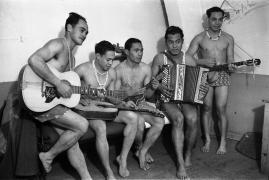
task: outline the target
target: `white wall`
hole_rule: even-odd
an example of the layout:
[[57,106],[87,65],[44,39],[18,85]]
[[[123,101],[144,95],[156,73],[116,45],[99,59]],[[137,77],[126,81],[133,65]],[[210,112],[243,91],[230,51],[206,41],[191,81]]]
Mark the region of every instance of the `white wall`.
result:
[[[255,69],[255,73],[269,75],[269,36],[269,0],[227,0],[238,12],[237,16],[231,21],[225,21],[223,25],[223,30],[234,36],[235,42],[235,61],[243,61],[252,58],[260,58],[262,62],[261,66]],[[188,47],[191,40],[195,35],[203,30],[203,17],[207,9],[213,6],[221,6],[224,1],[225,0],[164,0],[168,16],[169,25],[177,25],[184,29],[185,38],[184,49]],[[223,8],[232,8],[228,5],[224,4]],[[250,73],[249,69],[247,69],[246,73]]]
[[150,62],[154,56],[158,51],[157,49],[162,47],[159,42],[163,35],[166,28],[160,0],[78,0],[80,1],[72,0],[0,0],[0,56],[1,60],[0,73],[0,82],[15,81],[19,71],[23,65],[27,63],[27,58],[37,49],[44,45],[49,39],[58,37],[63,32],[64,24],[69,12],[77,12],[86,18],[89,26],[89,33],[87,38],[82,46],[77,49],[75,56],[78,64],[89,60],[90,55],[94,50],[94,45],[101,40],[107,40],[113,43],[119,43],[123,46],[125,41],[131,37],[136,37],[142,40],[144,47],[144,53],[143,62]]

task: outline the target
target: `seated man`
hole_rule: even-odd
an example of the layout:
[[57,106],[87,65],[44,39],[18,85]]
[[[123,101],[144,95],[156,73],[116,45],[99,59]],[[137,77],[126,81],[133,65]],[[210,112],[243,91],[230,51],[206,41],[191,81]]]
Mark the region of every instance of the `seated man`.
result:
[[[113,60],[115,56],[115,48],[110,42],[106,41],[102,41],[95,45],[95,52],[96,58],[91,62],[86,62],[82,64],[75,68],[75,72],[77,72],[80,77],[83,84],[93,88],[110,90],[114,90],[116,75],[115,70],[111,68]],[[136,134],[137,128],[137,115],[130,111],[119,111],[117,116],[113,116],[114,122],[126,124],[123,134],[124,136],[122,148],[120,155],[116,159],[119,164],[119,174],[123,177],[129,176],[129,172],[127,168],[127,159],[128,153],[133,143]],[[106,172],[106,179],[115,179],[114,175],[109,163],[109,148],[106,135],[106,122],[102,119],[96,119],[94,120],[89,120],[89,124],[90,128],[92,128],[96,135],[96,147],[102,163],[104,165]],[[116,102],[114,97],[103,97],[99,95],[96,97],[92,96],[88,96],[81,100],[81,104],[77,108],[81,110],[88,111],[99,111],[102,115],[106,112],[118,112],[117,108],[113,108],[113,104],[106,102],[102,102],[105,98],[109,98],[111,102],[115,103],[119,103],[120,101]]]
[[[88,26],[85,18],[75,13],[70,13],[65,25],[65,37],[51,40],[33,54],[31,56],[28,61],[29,65],[28,69],[32,69],[35,74],[45,81],[53,85],[56,89],[59,95],[64,98],[69,98],[72,94],[72,90],[69,84],[62,80],[52,72],[51,68],[53,68],[60,72],[71,70],[74,64],[74,58],[72,52],[76,45],[81,45],[85,39],[88,33]],[[71,164],[78,172],[82,180],[91,179],[91,177],[88,171],[84,157],[78,145],[78,141],[83,134],[87,132],[88,128],[88,121],[84,118],[63,105],[58,105],[47,111],[41,113],[33,112],[32,113],[35,118],[41,122],[50,121],[60,136],[56,143],[52,147],[49,151],[40,153],[39,157],[46,172],[50,172],[52,168],[51,165],[55,157],[60,153],[66,150],[68,158]]]
[[[158,99],[160,108],[165,112],[172,125],[172,140],[174,145],[177,158],[177,177],[182,179],[187,177],[185,166],[191,166],[191,152],[195,142],[197,134],[197,110],[195,104],[185,103],[170,103],[171,92],[167,91],[161,91],[158,81],[155,79],[152,81],[153,85],[153,89],[159,90],[157,91],[162,93],[161,94]],[[185,53],[181,50],[183,42],[184,33],[179,27],[171,26],[166,30],[165,36],[165,40],[167,49],[164,53],[160,53],[155,56],[153,60],[152,67],[153,78],[159,73],[160,69],[163,65],[168,65],[172,66],[175,64],[184,64],[190,63],[190,65],[196,65],[192,62],[185,62]],[[186,142],[185,163],[183,157],[184,133],[183,126],[185,122],[187,129],[185,138]]]
[[[151,70],[150,66],[142,62],[141,61],[143,55],[143,51],[142,42],[135,38],[131,38],[126,41],[125,46],[125,52],[127,56],[127,59],[115,67],[115,68],[117,74],[116,89],[123,89],[127,90],[138,89],[143,88],[150,83],[151,77]],[[132,106],[139,110],[140,108],[147,109],[153,113],[136,112],[139,116],[137,133],[136,140],[137,149],[136,154],[139,160],[140,168],[145,170],[149,169],[149,163],[153,162],[152,158],[148,152],[149,149],[154,143],[160,135],[164,125],[164,118],[153,115],[159,114],[157,110],[147,104],[146,103],[144,98],[142,98],[137,101],[132,103]],[[143,143],[144,126],[145,121],[149,123],[151,127],[147,133]],[[147,95],[147,90],[146,92],[146,96],[151,96],[152,94]]]

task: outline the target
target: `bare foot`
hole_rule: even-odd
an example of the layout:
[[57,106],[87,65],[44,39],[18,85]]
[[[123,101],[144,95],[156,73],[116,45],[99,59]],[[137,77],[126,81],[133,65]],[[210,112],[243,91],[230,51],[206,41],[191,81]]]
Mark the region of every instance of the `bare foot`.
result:
[[150,153],[146,153],[146,158],[145,156],[146,162],[150,164],[154,162],[154,160]]
[[125,177],[129,176],[130,173],[129,172],[127,168],[127,166],[126,162],[123,162],[120,156],[117,156],[116,161],[118,162],[119,166],[119,172],[120,176]]
[[191,167],[192,166],[191,157],[190,155],[186,155],[185,158],[185,163],[184,164],[186,168]]
[[188,180],[189,178],[184,167],[180,168],[179,167],[176,173],[177,178],[183,180]]
[[46,173],[49,173],[52,169],[51,162],[52,164],[52,159],[47,158],[45,153],[41,152],[40,154],[39,152],[39,157],[44,169]]
[[[146,162],[150,164],[154,162],[154,160],[150,153],[146,153],[145,160]],[[135,155],[138,159],[139,161],[139,152],[140,152],[138,149],[135,153]]]
[[149,165],[146,161],[146,153],[145,153],[140,150],[141,151],[137,151],[136,154],[137,158],[138,157],[140,168],[146,171],[146,170],[150,169]]
[[222,155],[226,154],[227,150],[226,149],[226,143],[221,143],[221,144],[218,149],[216,153],[216,154],[221,155]]
[[201,147],[201,151],[205,153],[208,153],[210,150],[210,142],[207,142],[204,144],[205,145]]
[[106,180],[116,180],[116,179],[114,175],[107,175]]

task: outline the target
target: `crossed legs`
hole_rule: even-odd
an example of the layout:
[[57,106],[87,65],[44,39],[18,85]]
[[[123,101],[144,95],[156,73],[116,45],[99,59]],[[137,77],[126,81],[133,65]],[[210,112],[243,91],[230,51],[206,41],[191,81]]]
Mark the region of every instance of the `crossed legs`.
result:
[[47,173],[51,171],[51,165],[55,157],[60,153],[67,150],[68,158],[72,166],[76,169],[80,176],[82,180],[86,180],[92,179],[88,171],[86,164],[85,159],[79,147],[78,142],[79,138],[87,131],[88,127],[88,121],[79,115],[70,110],[62,116],[51,121],[52,124],[56,125],[56,130],[60,136],[58,140],[52,148],[47,152],[40,152],[39,156],[44,168]]

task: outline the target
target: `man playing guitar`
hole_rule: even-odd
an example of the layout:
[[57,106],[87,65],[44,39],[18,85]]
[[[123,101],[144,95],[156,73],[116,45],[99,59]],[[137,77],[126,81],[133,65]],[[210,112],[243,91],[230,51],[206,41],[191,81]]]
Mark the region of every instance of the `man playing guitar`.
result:
[[[115,48],[110,42],[106,41],[102,41],[97,43],[95,47],[95,52],[96,58],[91,62],[86,62],[76,67],[75,70],[80,77],[83,84],[92,88],[96,88],[108,90],[114,90],[114,87],[116,79],[116,74],[115,70],[111,68],[115,54]],[[136,134],[137,128],[137,116],[134,112],[130,111],[119,111],[117,116],[111,117],[111,120],[118,123],[123,123],[126,125],[123,134],[124,136],[122,148],[120,155],[116,159],[119,165],[119,174],[123,177],[129,176],[129,172],[127,168],[127,157],[130,149],[132,145]],[[89,125],[94,131],[96,135],[96,147],[102,163],[105,168],[106,172],[106,179],[115,179],[114,175],[109,163],[109,148],[106,135],[106,123],[104,119],[98,118],[89,121]],[[108,102],[104,102],[104,98],[101,93],[100,96],[95,97],[91,96],[85,96],[81,100],[80,104],[76,108],[83,111],[88,111],[103,114],[111,112],[118,112],[117,108],[113,108],[113,104]],[[122,101],[112,97],[108,99],[111,102],[117,104]]]
[[[142,60],[143,52],[142,42],[138,39],[134,38],[129,38],[125,43],[125,52],[127,56],[127,59],[119,64],[115,68],[117,74],[116,89],[123,89],[128,90],[144,88],[150,83],[151,77],[151,71],[150,66],[140,61]],[[143,98],[139,101],[131,100],[132,106],[138,109],[146,108],[150,110],[149,113],[140,112],[138,111],[137,113],[139,117],[138,124],[137,134],[135,142],[136,142],[136,151],[135,155],[138,157],[139,161],[140,168],[147,170],[151,167],[148,165],[154,161],[148,150],[154,143],[160,135],[164,125],[164,121],[163,116],[157,116],[150,112],[158,112],[157,108],[154,108],[145,102],[145,98]],[[151,126],[147,132],[144,142],[143,139],[145,124],[145,122],[149,123]],[[150,92],[148,95],[146,90],[146,96],[150,96]]]
[[[61,80],[51,71],[49,67],[56,68],[59,72],[70,71],[74,65],[74,58],[72,54],[72,51],[76,45],[81,45],[84,41],[88,33],[88,26],[85,18],[75,13],[70,13],[65,25],[65,34],[64,38],[52,39],[30,56],[28,62],[32,70],[41,78],[55,87],[59,95],[64,98],[69,98],[72,93],[71,87],[66,82]],[[40,113],[32,112],[33,116],[41,122],[50,121],[60,136],[56,143],[52,147],[49,151],[40,153],[39,157],[45,170],[47,173],[51,171],[51,165],[54,158],[60,153],[66,150],[67,152],[68,158],[71,164],[77,171],[82,179],[86,180],[92,179],[87,168],[84,156],[79,148],[78,141],[83,134],[87,132],[88,126],[88,121],[84,118],[63,105],[57,105],[57,106],[47,111]]]
[[[231,63],[234,61],[234,38],[229,34],[221,30],[221,28],[224,18],[224,12],[221,8],[217,7],[212,7],[206,11],[207,16],[208,20],[208,28],[194,37],[186,53],[187,57],[195,60],[197,64],[209,67],[216,65]],[[209,122],[212,121],[212,116],[213,96],[215,96],[217,114],[220,120],[221,139],[219,147],[216,153],[219,154],[226,154],[226,139],[228,120],[227,121],[226,109],[228,93],[228,88],[231,83],[229,70],[225,70],[223,71],[216,71],[208,73],[208,82],[210,86],[209,90],[204,102],[202,114],[202,122],[204,130],[205,136],[205,145],[200,149],[204,152],[209,152],[210,148],[210,133]],[[230,69],[234,70],[235,66],[230,65]],[[195,57],[195,54],[199,55],[197,61]]]

